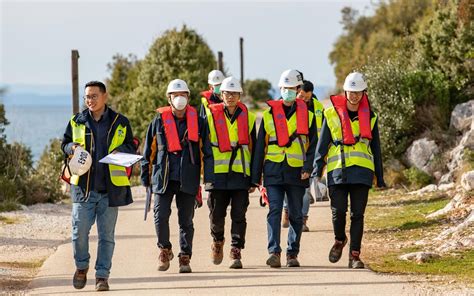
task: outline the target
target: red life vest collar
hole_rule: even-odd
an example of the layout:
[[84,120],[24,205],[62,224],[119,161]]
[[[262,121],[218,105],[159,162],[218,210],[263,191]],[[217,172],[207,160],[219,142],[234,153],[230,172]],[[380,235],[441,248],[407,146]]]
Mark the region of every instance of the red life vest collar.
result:
[[[283,147],[287,145],[290,139],[285,112],[283,106],[283,100],[271,100],[266,103],[271,107],[273,119],[276,131],[278,146]],[[296,123],[297,125],[296,134],[301,135],[309,135],[308,116],[308,111],[306,103],[301,99],[295,99],[296,107]]]
[[[202,97],[204,97],[207,101],[208,105],[215,104],[216,104],[215,100],[214,102],[212,99],[211,99],[213,95],[213,92],[210,90],[205,91],[201,92]],[[218,103],[221,103],[222,101],[221,99],[220,102],[217,102]]]
[[[225,116],[224,109],[225,108],[224,103],[210,104],[209,108],[212,114],[220,152],[227,152],[232,151],[232,148]],[[237,118],[238,134],[238,145],[248,145],[250,141],[249,138],[248,113],[247,107],[242,103],[238,101],[237,105],[241,110],[241,111]]]
[[[338,115],[341,122],[343,139],[343,144],[348,145],[353,145],[357,142],[352,132],[351,121],[348,113],[347,104],[347,100],[345,96],[339,95],[337,96],[331,96],[330,98],[333,105]],[[367,95],[366,96],[365,92],[359,104],[358,112],[358,116],[360,131],[360,137],[372,140],[372,134],[370,122],[370,106]]]
[[[182,149],[180,140],[176,125],[175,119],[173,115],[171,106],[167,106],[156,109],[161,115],[161,117],[163,122],[167,145],[168,152],[174,152],[181,151]],[[186,111],[187,137],[188,140],[194,142],[198,142],[198,118],[196,110],[192,106],[188,105]]]

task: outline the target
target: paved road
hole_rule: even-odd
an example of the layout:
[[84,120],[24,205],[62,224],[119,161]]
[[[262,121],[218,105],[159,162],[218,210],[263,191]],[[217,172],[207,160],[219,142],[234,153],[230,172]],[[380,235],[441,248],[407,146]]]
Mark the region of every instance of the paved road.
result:
[[[415,288],[401,277],[379,275],[367,270],[351,270],[347,268],[348,252],[345,251],[342,260],[335,264],[328,263],[327,254],[333,242],[329,207],[327,202],[313,204],[310,211],[309,225],[311,232],[302,234],[302,250],[299,256],[302,268],[291,268],[272,269],[264,264],[268,255],[266,249],[267,240],[266,229],[266,220],[267,208],[259,207],[257,195],[252,195],[248,215],[247,244],[243,254],[244,270],[232,270],[228,268],[229,261],[228,256],[230,250],[229,243],[225,247],[225,257],[223,263],[217,267],[210,262],[210,251],[211,239],[209,231],[208,208],[204,206],[196,211],[194,247],[191,263],[193,274],[178,274],[178,262],[176,258],[171,262],[171,268],[165,272],[157,272],[157,259],[158,255],[153,220],[143,221],[144,191],[140,188],[134,188],[136,201],[130,206],[120,209],[116,233],[116,246],[110,280],[111,293],[123,295],[289,295],[388,295],[414,294]],[[32,295],[78,295],[87,294],[94,291],[94,268],[89,273],[88,285],[82,290],[75,290],[72,286],[72,276],[75,269],[72,256],[72,247],[70,243],[61,246],[44,264],[39,273],[30,286]],[[172,241],[175,255],[179,251],[176,210],[172,214],[171,225]],[[91,239],[91,267],[95,260],[97,237],[93,227]],[[286,228],[282,236],[282,246],[286,246]],[[229,234],[229,219],[225,226]]]

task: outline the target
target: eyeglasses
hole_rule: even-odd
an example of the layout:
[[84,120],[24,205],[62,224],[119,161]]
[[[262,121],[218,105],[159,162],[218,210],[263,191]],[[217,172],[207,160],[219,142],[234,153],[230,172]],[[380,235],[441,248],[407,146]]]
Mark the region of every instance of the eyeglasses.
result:
[[229,97],[235,97],[240,96],[240,93],[239,92],[235,92],[223,91],[222,94]]
[[93,95],[86,95],[82,98],[85,100],[93,101],[97,101],[97,100],[99,97],[99,95],[95,94]]

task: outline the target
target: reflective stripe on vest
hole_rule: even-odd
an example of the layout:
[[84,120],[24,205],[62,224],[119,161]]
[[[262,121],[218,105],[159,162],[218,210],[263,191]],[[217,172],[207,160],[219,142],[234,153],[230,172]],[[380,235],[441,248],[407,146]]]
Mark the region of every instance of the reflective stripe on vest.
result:
[[[112,165],[109,164],[110,179],[113,185],[118,186],[131,186],[126,172],[126,168],[124,167]],[[70,121],[72,128],[72,134],[73,142],[79,143],[85,147],[85,140],[86,142],[85,132],[86,128],[84,124],[79,124],[74,121],[74,115]],[[126,137],[126,133],[127,131],[126,127],[119,124],[115,131],[108,149],[108,153],[110,153],[115,149],[121,145],[122,145]],[[79,176],[71,176],[71,184],[78,185],[79,180]],[[118,118],[118,114],[111,125],[112,126]]]
[[316,124],[318,140],[320,135],[320,134],[322,127],[323,118],[324,106],[319,102],[317,98],[313,98],[314,113]]
[[[331,144],[329,150],[327,157],[327,172],[343,168],[343,163],[340,145],[343,145],[344,152],[344,157],[345,167],[348,167],[356,165],[362,167],[367,168],[374,171],[374,164],[372,152],[370,146],[370,142],[368,139],[362,138],[353,145],[344,145],[342,143],[343,133],[340,119],[338,114],[334,107],[332,107],[325,110],[324,113],[329,130],[330,130],[333,143],[338,143],[338,145]],[[351,121],[351,128],[353,132],[353,136],[358,139],[359,135],[359,120]],[[371,130],[374,126],[377,118],[376,114],[371,120]]]
[[[232,155],[232,151],[226,152],[221,152],[219,149],[219,144],[214,122],[210,109],[206,109],[207,118],[208,122],[210,135],[209,134],[214,160],[214,173],[228,173],[230,162]],[[244,165],[245,167],[245,174],[250,177],[250,171],[251,153],[249,145],[240,145],[242,147],[233,153],[236,153],[231,170],[238,173],[244,173]],[[231,146],[234,147],[238,146],[239,140],[238,119],[231,123],[229,119],[225,116],[226,124]],[[247,111],[248,123],[248,133],[250,134],[255,125],[256,117],[254,113]],[[243,153],[244,163],[242,163],[242,151]],[[246,112],[243,109],[242,112]]]
[[[301,142],[303,143],[304,151],[302,151],[298,138],[297,138],[292,142],[290,147],[281,147],[276,144],[269,144],[266,152],[265,159],[274,162],[283,162],[286,156],[287,163],[292,167],[302,167],[304,163],[305,155],[309,145],[309,138],[305,135],[300,135]],[[263,113],[264,126],[266,134],[268,135],[270,141],[276,141],[277,138],[275,126],[272,115],[270,112],[271,109],[266,109]],[[289,135],[293,134],[297,129],[296,116],[297,118],[296,112],[287,120],[288,132]],[[313,122],[313,113],[308,110],[308,120],[307,124],[309,129]]]

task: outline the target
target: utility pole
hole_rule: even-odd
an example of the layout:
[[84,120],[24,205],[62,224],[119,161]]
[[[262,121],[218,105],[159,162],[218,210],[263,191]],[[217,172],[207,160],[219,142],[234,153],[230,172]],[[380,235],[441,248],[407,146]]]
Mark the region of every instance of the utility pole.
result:
[[72,79],[72,100],[73,114],[75,114],[79,112],[79,96],[78,81],[79,77],[78,70],[78,64],[79,54],[78,50],[72,50],[71,53],[71,57]]
[[218,51],[218,65],[217,63],[218,68],[222,73],[223,71],[223,55],[222,51]]
[[243,44],[244,40],[241,36],[240,39],[240,70],[241,84],[243,90],[244,88],[244,61]]

